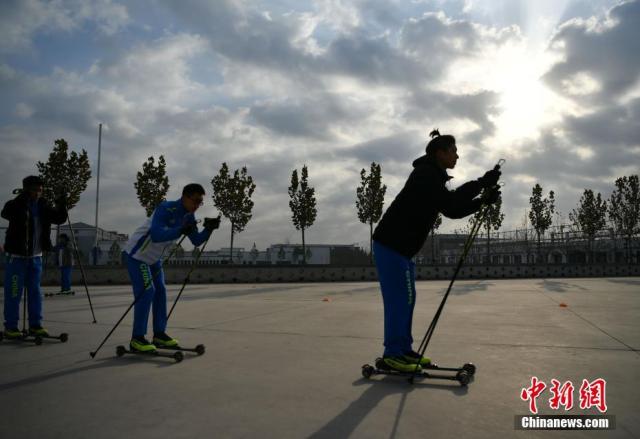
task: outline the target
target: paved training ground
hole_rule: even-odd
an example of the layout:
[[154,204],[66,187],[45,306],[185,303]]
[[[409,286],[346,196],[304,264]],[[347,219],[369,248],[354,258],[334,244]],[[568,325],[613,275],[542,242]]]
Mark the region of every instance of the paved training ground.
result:
[[[423,381],[412,386],[400,377],[361,378],[360,367],[382,352],[382,303],[376,283],[331,283],[240,285],[196,285],[187,287],[170,321],[168,332],[186,346],[204,343],[208,349],[203,357],[187,355],[181,364],[165,358],[115,357],[115,345],[127,343],[131,329],[131,314],[93,360],[88,356],[132,301],[129,287],[92,287],[91,292],[98,323],[93,325],[85,294],[76,286],[77,296],[45,298],[45,326],[52,332],[69,332],[69,343],[47,341],[41,346],[0,342],[0,436],[9,438],[225,438],[229,437],[262,438],[428,438],[585,437],[640,438],[640,278],[612,278],[608,279],[555,279],[464,281],[456,282],[427,353],[440,364],[457,366],[469,360],[479,367],[474,380],[466,389],[453,382]],[[532,374],[546,382],[572,380],[575,387],[573,415],[598,414],[597,409],[580,410],[578,389],[584,379],[606,378],[607,414],[617,416],[615,431],[514,431],[514,415],[528,414],[528,404],[520,399],[521,388],[529,386]],[[413,331],[417,346],[449,282],[419,281]],[[542,414],[561,414],[548,408],[548,388],[537,401]],[[171,303],[179,286],[170,286]]]

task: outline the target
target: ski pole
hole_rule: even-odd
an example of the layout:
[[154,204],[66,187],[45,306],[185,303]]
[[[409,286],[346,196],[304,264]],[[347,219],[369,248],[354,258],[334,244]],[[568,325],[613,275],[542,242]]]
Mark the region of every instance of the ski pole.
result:
[[181,288],[167,316],[167,321],[168,321],[177,303],[189,280],[190,276],[194,270],[209,240],[213,234],[213,231],[203,244],[190,269],[187,275],[184,280]]
[[[90,355],[93,359],[97,353],[110,337],[122,321],[138,301],[142,294],[140,294],[134,300],[127,309],[111,330],[100,344],[94,351],[90,352]],[[166,260],[170,259],[180,246],[183,241],[187,237],[184,234],[179,241],[169,254]],[[161,272],[161,269],[152,275],[151,283],[157,274]]]
[[[419,356],[416,366],[409,380],[412,384],[429,342],[432,336],[447,299],[451,291],[453,285],[471,247],[488,213],[489,205],[484,205],[482,215],[475,221],[464,245],[463,252],[460,257],[452,278],[450,282],[447,290],[422,340],[418,350]],[[494,168],[494,170],[499,170],[506,160],[502,159],[501,158]]]
[[[69,213],[67,216],[68,226],[70,230],[73,242],[76,258],[77,259],[85,289],[93,319],[93,324],[97,323],[94,312],[90,295],[83,266],[80,256],[75,235],[71,223]],[[96,235],[98,232],[96,228]]]
[[[23,303],[23,329],[22,331],[24,335],[27,335],[26,323],[27,315],[28,299],[27,297],[28,293],[27,280],[29,273],[29,247],[30,233],[29,235],[30,227],[30,212],[29,207],[27,207],[26,218],[26,250],[24,262],[25,262],[24,271],[23,284],[23,288],[22,288],[24,296]],[[20,191],[17,193],[22,193],[22,190],[17,189],[12,192]]]

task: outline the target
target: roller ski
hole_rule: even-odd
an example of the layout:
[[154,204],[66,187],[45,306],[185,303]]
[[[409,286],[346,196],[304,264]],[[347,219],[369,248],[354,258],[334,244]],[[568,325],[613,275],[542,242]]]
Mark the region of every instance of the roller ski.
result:
[[[440,379],[445,380],[458,381],[461,386],[467,386],[475,373],[476,367],[471,363],[467,363],[459,368],[441,367],[429,361],[421,361],[421,364],[412,363],[400,357],[391,357],[389,358],[377,358],[374,367],[368,364],[362,365],[362,374],[364,378],[368,379],[375,375],[395,375],[405,377],[411,382],[415,379]],[[447,374],[437,372],[448,372]]]
[[185,355],[179,350],[173,353],[162,352],[157,349],[155,345],[151,343],[143,337],[135,337],[132,338],[128,349],[122,345],[117,346],[116,350],[116,354],[119,358],[125,355],[125,354],[171,358],[177,363],[181,362]]
[[36,345],[42,345],[43,337],[38,335],[27,333],[19,330],[15,328],[11,328],[4,331],[5,332],[0,332],[0,341],[4,340],[16,342],[34,343]]
[[55,293],[45,293],[44,296],[47,297],[62,296],[75,295],[75,291],[71,290],[66,290],[68,291],[62,291]]
[[199,356],[205,354],[205,347],[203,344],[199,344],[193,348],[186,348],[180,346],[178,340],[172,338],[165,333],[155,334],[153,338],[153,344],[157,349],[164,350],[170,350],[196,353]]

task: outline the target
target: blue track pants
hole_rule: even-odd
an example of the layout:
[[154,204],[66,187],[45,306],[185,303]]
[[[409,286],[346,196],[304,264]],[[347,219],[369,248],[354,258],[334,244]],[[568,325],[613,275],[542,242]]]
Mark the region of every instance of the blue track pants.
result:
[[153,304],[153,325],[154,333],[166,332],[167,319],[166,288],[164,284],[164,276],[162,268],[161,261],[155,263],[150,265],[135,259],[126,254],[127,266],[133,289],[134,296],[137,301],[134,307],[133,337],[142,336],[146,335],[147,331],[148,319],[151,307]]
[[411,334],[413,313],[415,305],[416,290],[415,285],[415,265],[411,260],[374,240],[373,249],[382,293],[384,308],[384,356],[399,356],[411,351],[413,339]]
[[18,326],[20,307],[24,286],[27,290],[28,314],[29,326],[37,326],[41,325],[42,319],[42,296],[40,285],[42,270],[42,257],[36,257],[27,258],[21,257],[7,256],[5,268],[4,291],[4,324],[6,328],[17,328]]
[[61,291],[70,291],[71,289],[71,277],[72,267],[70,266],[62,266],[64,267],[60,267],[61,281]]

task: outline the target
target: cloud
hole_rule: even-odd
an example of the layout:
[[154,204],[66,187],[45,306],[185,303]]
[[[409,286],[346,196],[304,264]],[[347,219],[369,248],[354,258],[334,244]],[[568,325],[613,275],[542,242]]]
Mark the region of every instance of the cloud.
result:
[[[292,170],[307,164],[318,198],[319,218],[308,232],[308,242],[368,242],[368,228],[357,221],[354,204],[360,169],[374,161],[382,165],[387,207],[404,184],[413,160],[423,154],[428,132],[436,127],[457,137],[461,158],[454,185],[479,176],[502,154],[507,155],[505,196],[506,228],[520,221],[534,180],[558,192],[559,202],[569,206],[585,187],[604,191],[620,173],[637,164],[639,96],[633,94],[631,82],[636,67],[632,43],[617,44],[610,34],[633,35],[625,9],[614,9],[607,19],[574,20],[559,29],[553,44],[560,60],[545,79],[582,110],[558,105],[558,118],[539,132],[538,138],[507,145],[496,140],[502,95],[479,76],[494,73],[491,55],[506,47],[525,47],[525,37],[505,15],[499,25],[476,21],[466,3],[364,1],[311,3],[283,1],[276,4],[228,1],[209,2],[190,0],[182,2],[156,2],[153,15],[140,7],[112,2],[88,3],[28,1],[1,5],[15,23],[2,27],[8,55],[0,60],[0,90],[6,102],[0,110],[0,145],[15,165],[1,174],[0,184],[9,188],[35,169],[35,160],[45,160],[56,138],[65,137],[74,149],[86,148],[95,167],[98,123],[104,123],[101,186],[101,224],[128,234],[145,219],[132,185],[137,171],[148,156],[166,156],[171,187],[168,198],[178,198],[182,186],[193,181],[202,183],[210,194],[210,181],[225,161],[233,170],[246,165],[257,185],[253,218],[235,245],[264,247],[276,241],[300,242],[299,232],[291,225],[287,191]],[[74,53],[79,63],[53,63],[47,59],[66,59],[61,49],[69,37],[79,38],[96,32],[101,36],[90,51]],[[73,214],[73,220],[92,221],[96,186],[93,180]],[[588,52],[601,52],[607,47],[621,73],[597,64]],[[19,50],[42,52],[49,48],[55,52],[40,65]],[[212,246],[228,246],[229,225],[224,223]],[[199,216],[217,214],[208,200]],[[96,15],[105,5],[109,18]],[[480,62],[477,70],[461,68]],[[459,226],[447,221],[442,230]],[[48,46],[42,35],[56,43]]]
[[0,2],[0,52],[14,52],[32,48],[32,38],[38,34],[48,35],[58,32],[70,33],[80,28],[87,23],[95,23],[97,30],[106,35],[113,35],[129,23],[129,16],[126,7],[110,0],[95,1],[90,3],[82,0],[70,0],[53,2],[41,0],[8,0]]
[[[596,105],[613,102],[637,85],[640,78],[640,38],[640,1],[628,1],[613,7],[604,18],[572,19],[562,25],[551,41],[551,46],[560,52],[562,60],[556,63],[544,77],[547,83],[558,92],[574,98],[585,105]],[[576,87],[584,92],[571,91]],[[595,82],[595,85],[589,85],[589,81]],[[587,83],[580,88],[580,82]]]

